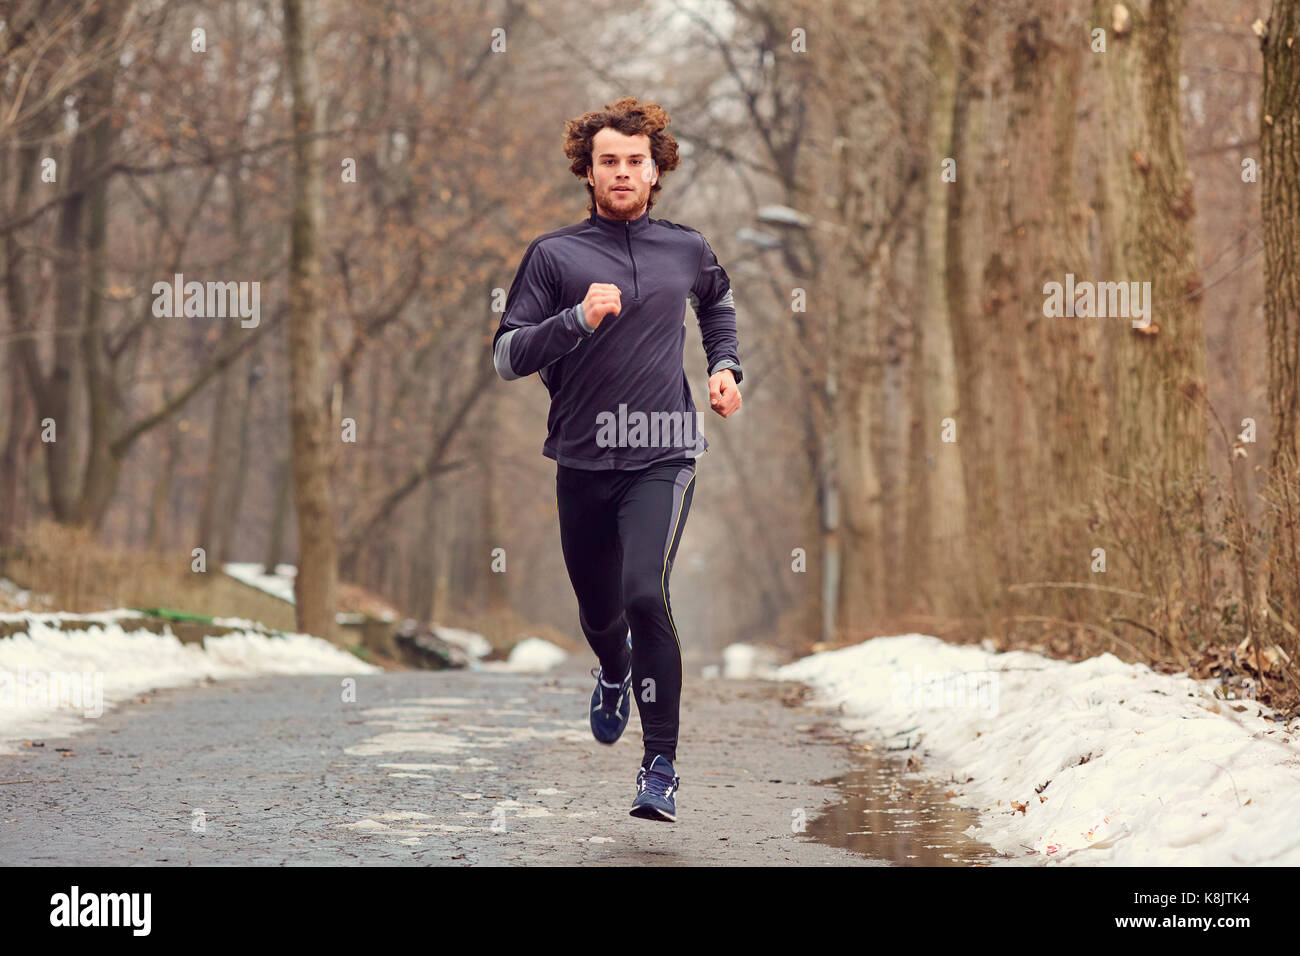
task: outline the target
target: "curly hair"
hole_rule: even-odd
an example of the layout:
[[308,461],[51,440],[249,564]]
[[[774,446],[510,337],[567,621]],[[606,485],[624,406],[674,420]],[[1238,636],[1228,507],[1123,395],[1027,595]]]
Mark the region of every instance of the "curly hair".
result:
[[[649,135],[651,156],[660,175],[674,169],[679,165],[678,146],[674,136],[666,130],[670,122],[667,112],[656,103],[641,103],[633,96],[625,96],[605,106],[604,110],[590,111],[575,119],[566,120],[564,151],[571,161],[570,170],[576,176],[585,179],[592,165],[593,137],[603,128],[609,127],[625,135]],[[651,186],[646,210],[653,207],[656,193],[661,189],[661,179]],[[594,188],[587,182],[589,198],[588,214],[595,210]]]

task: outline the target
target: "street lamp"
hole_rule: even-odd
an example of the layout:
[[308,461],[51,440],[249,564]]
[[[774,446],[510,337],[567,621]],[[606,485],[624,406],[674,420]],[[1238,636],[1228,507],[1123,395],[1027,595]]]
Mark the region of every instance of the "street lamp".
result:
[[[838,485],[836,471],[837,448],[833,433],[820,436],[822,440],[819,481],[822,507],[821,527],[823,558],[821,642],[831,644],[834,635],[840,580]],[[818,228],[840,235],[847,234],[848,230],[840,224],[816,218],[786,205],[772,204],[759,207],[756,216],[757,221],[784,233],[799,235],[809,263],[817,261],[809,234],[812,229]],[[748,228],[738,231],[738,237],[763,249],[781,249],[794,274],[805,277],[812,274],[812,267],[801,262],[787,236],[774,236],[766,232]],[[833,416],[836,391],[836,350],[832,348],[827,356],[827,370],[824,385],[827,407]]]

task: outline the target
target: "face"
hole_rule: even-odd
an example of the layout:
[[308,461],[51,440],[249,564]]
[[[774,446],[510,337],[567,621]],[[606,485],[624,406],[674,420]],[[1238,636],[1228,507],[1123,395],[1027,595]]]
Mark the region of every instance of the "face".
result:
[[650,153],[650,140],[647,134],[627,135],[606,126],[593,136],[592,167],[588,173],[588,181],[594,188],[597,213],[613,219],[636,219],[646,210],[652,186],[658,181]]

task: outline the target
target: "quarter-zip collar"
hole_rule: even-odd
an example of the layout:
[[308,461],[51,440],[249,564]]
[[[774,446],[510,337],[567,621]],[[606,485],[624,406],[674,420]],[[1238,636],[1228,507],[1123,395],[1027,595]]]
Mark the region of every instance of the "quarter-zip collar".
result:
[[589,217],[589,223],[615,236],[629,234],[636,237],[650,226],[649,207],[638,218],[630,220],[618,220],[608,218],[602,215],[594,208]]

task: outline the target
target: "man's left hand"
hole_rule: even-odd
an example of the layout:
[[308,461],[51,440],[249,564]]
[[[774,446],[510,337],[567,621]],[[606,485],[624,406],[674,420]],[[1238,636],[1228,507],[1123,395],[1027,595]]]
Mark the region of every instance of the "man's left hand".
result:
[[709,380],[710,404],[713,410],[724,418],[728,418],[740,408],[742,399],[740,391],[730,368],[720,370],[712,375]]

